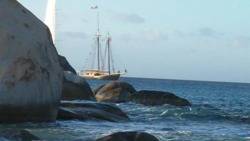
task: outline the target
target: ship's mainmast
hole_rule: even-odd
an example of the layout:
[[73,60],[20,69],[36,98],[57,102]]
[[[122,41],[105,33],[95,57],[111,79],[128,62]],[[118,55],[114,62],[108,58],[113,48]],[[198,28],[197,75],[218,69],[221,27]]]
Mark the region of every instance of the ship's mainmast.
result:
[[109,76],[111,73],[111,50],[110,46],[111,38],[109,34],[108,33],[107,42],[108,56],[108,68]]
[[101,51],[100,38],[101,38],[100,29],[100,15],[99,17],[100,14],[98,10],[97,15],[97,32],[96,36],[97,44],[97,66],[99,71],[101,69],[100,64],[101,66],[100,62],[101,56],[100,58],[101,53],[100,55]]

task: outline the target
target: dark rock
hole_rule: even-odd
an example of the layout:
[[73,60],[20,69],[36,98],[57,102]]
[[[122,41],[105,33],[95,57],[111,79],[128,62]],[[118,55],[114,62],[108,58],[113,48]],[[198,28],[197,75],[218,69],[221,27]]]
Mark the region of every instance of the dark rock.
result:
[[69,71],[73,73],[73,74],[77,74],[75,70],[70,64],[64,56],[59,55],[59,61],[60,65],[64,71]]
[[0,131],[0,140],[2,141],[3,139],[3,141],[7,140],[16,141],[31,141],[40,140],[39,138],[33,135],[29,132],[26,130],[9,129],[4,129],[3,131]]
[[101,120],[115,122],[128,121],[129,119],[127,115],[120,109],[117,106],[113,105],[97,103],[85,103],[71,102],[67,102],[65,101],[61,103],[61,108],[59,109],[58,118],[60,120]]
[[118,132],[113,134],[112,134],[101,138],[96,140],[97,141],[160,141],[157,138],[150,134],[143,132]]
[[187,100],[183,98],[181,98],[177,96],[172,93],[168,92],[156,91],[142,90],[137,92],[132,95],[131,96],[131,100],[137,103],[143,104],[146,105],[160,105],[167,104],[177,106],[191,106],[191,103]]
[[95,96],[97,101],[100,102],[125,102],[129,101],[129,98],[131,94],[136,92],[135,88],[131,85],[125,82],[115,81],[113,81],[101,86],[95,90]]
[[159,105],[168,104],[176,106],[191,106],[191,103],[187,100],[183,98],[177,96],[172,93],[168,92],[156,91],[143,90],[143,91],[136,92],[135,88],[131,85],[125,82],[116,81],[112,81],[99,87],[94,91],[95,97],[98,102],[112,102],[116,103],[123,102],[127,102],[131,101],[137,103],[154,106],[155,105]]
[[58,54],[52,40],[50,32],[47,26],[19,3],[17,0],[0,0],[0,68],[0,122],[27,122],[53,121],[56,119],[58,107],[60,102],[62,88],[63,74],[62,68],[60,66],[58,58]]
[[62,96],[62,100],[95,100],[94,95],[89,85],[86,81],[85,79],[70,72],[64,72],[64,78],[63,87]]

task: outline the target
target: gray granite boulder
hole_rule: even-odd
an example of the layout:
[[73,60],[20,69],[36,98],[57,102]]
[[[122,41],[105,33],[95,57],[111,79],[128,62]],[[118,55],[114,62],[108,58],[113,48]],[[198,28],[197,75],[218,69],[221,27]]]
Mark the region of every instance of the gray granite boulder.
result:
[[59,56],[59,61],[61,68],[62,66],[63,71],[69,71],[76,75],[77,74],[75,70],[70,64],[64,56],[60,55]]
[[115,105],[96,103],[84,102],[84,103],[64,101],[64,102],[61,103],[61,107],[58,114],[58,120],[95,120],[102,121],[119,122],[128,121],[129,119],[129,117],[120,109],[116,106]]
[[95,141],[159,141],[156,137],[150,134],[143,132],[119,132],[112,134],[98,139]]
[[158,91],[144,90],[136,92],[132,95],[131,96],[131,101],[142,104],[147,105],[152,105],[150,106],[159,105],[167,104],[177,106],[191,106],[191,103],[187,100],[183,98],[177,96],[172,93],[168,92]]
[[0,140],[3,141],[35,141],[42,140],[36,136],[32,134],[28,131],[26,130],[10,129],[3,129],[5,130],[1,130],[0,133]]
[[112,81],[106,84],[101,86],[95,90],[95,97],[98,102],[113,102],[117,103],[122,102],[127,102],[131,99],[129,99],[130,95],[136,92],[135,88],[133,86],[126,82],[116,81]]
[[46,25],[15,0],[1,0],[0,3],[0,122],[12,122],[35,121],[52,121],[56,119],[59,104],[61,95],[62,85],[63,73],[58,60],[58,54],[52,40],[50,32]]
[[64,71],[64,78],[63,87],[62,96],[62,100],[95,100],[94,94],[93,93],[89,85],[85,79],[68,71]]

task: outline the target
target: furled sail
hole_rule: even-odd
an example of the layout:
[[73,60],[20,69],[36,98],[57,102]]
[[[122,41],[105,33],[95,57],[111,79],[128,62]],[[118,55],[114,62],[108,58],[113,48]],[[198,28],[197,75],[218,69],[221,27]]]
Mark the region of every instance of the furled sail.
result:
[[53,41],[55,44],[56,27],[55,28],[56,24],[55,26],[56,23],[55,22],[56,18],[55,20],[56,16],[56,0],[47,0],[47,5],[45,19],[45,23],[49,28],[51,32]]

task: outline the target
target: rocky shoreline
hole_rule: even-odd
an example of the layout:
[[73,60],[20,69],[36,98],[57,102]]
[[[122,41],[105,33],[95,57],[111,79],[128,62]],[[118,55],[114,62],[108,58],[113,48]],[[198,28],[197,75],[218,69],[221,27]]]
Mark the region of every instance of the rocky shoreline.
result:
[[[191,106],[191,103],[187,100],[169,92],[146,90],[137,91],[132,85],[126,82],[116,81],[112,81],[92,91],[86,80],[76,75],[76,72],[65,57],[58,54],[52,41],[50,33],[47,27],[29,11],[16,1],[10,0],[1,0],[0,3],[0,84],[0,123],[7,123],[32,122],[52,122],[56,120],[79,120],[84,121],[88,120],[118,122],[129,122],[130,120],[127,114],[117,107],[115,103],[132,102],[148,106],[154,106],[167,104],[175,106]],[[119,140],[130,141],[157,141],[157,138],[147,133],[139,132],[119,132],[96,140],[99,141],[115,141]],[[23,130],[10,130],[0,132],[1,138],[17,140],[39,140],[39,138],[32,135],[27,131]],[[87,100],[90,102],[77,102],[74,100]]]

